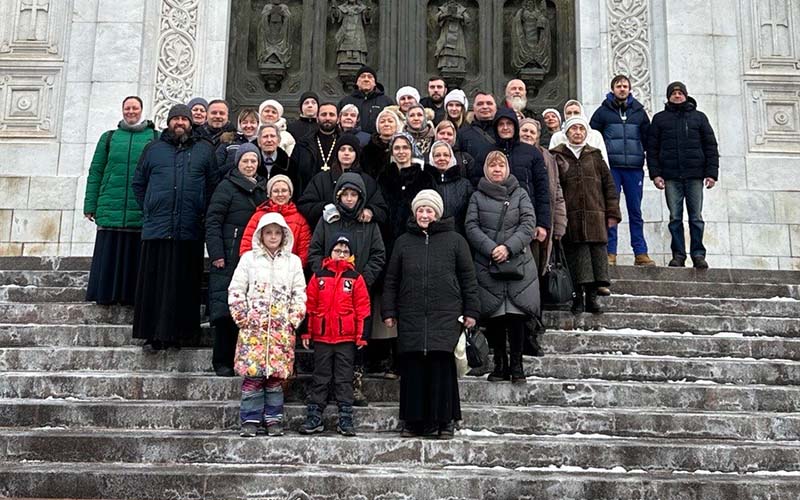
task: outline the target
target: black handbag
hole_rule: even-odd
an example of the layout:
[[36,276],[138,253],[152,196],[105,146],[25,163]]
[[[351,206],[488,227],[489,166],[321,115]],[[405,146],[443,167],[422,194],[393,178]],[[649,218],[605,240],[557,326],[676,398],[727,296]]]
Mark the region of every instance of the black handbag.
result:
[[563,304],[572,300],[574,296],[574,290],[572,281],[561,242],[554,240],[551,255],[543,278],[545,281],[545,302],[551,304]]
[[465,330],[466,346],[466,352],[469,368],[478,368],[487,364],[489,355],[489,347],[487,339],[480,329],[476,327]]
[[[497,280],[506,281],[518,281],[524,279],[524,269],[519,255],[515,256],[509,256],[508,260],[501,263],[491,261],[488,270],[491,277]],[[499,220],[496,237],[497,240],[503,240],[504,236],[503,223],[510,203],[507,199],[504,203]]]

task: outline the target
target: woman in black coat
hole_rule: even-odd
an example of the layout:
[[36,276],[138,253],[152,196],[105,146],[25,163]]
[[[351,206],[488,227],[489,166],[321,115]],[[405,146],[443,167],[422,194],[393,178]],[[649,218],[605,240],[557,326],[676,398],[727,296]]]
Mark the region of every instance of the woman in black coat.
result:
[[459,166],[452,147],[448,143],[441,141],[436,141],[432,146],[429,154],[428,163],[425,168],[433,180],[435,189],[442,197],[444,204],[444,217],[453,217],[457,232],[464,235],[464,223],[468,204],[474,189],[470,181],[466,178],[461,176]]
[[253,144],[245,143],[236,150],[235,160],[237,168],[228,172],[215,191],[211,199],[206,218],[206,241],[209,258],[211,262],[209,277],[209,320],[215,327],[215,337],[212,364],[218,376],[233,376],[233,362],[238,330],[230,315],[228,307],[228,287],[239,260],[239,249],[242,235],[257,206],[266,201],[265,179],[255,174],[262,161],[259,149]]
[[477,281],[469,248],[465,239],[455,231],[452,218],[441,219],[444,202],[435,190],[423,190],[412,200],[413,216],[408,223],[408,231],[397,240],[387,269],[381,315],[387,327],[397,326],[400,357],[400,418],[404,423],[402,436],[407,437],[418,435],[448,439],[454,435],[454,421],[461,419],[460,403],[454,351],[462,329],[461,316],[465,327],[473,327],[480,312]]

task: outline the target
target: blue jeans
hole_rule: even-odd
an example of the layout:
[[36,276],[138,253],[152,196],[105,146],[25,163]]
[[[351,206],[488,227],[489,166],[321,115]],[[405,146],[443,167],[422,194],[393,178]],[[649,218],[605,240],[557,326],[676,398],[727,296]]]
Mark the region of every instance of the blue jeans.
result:
[[672,239],[671,248],[673,257],[686,258],[685,239],[683,225],[683,210],[684,200],[688,211],[690,240],[690,255],[694,257],[698,256],[705,257],[707,251],[703,245],[704,222],[702,218],[703,192],[703,179],[677,179],[675,180],[665,180],[666,186],[665,190],[667,203],[670,213],[669,229]]
[[[641,210],[641,206],[643,194],[643,185],[644,173],[643,169],[619,168],[610,168],[618,196],[620,191],[624,191],[626,205],[631,238],[631,245],[635,255],[646,254],[648,250],[644,235],[644,227]],[[617,226],[608,229],[608,254],[617,254]]]

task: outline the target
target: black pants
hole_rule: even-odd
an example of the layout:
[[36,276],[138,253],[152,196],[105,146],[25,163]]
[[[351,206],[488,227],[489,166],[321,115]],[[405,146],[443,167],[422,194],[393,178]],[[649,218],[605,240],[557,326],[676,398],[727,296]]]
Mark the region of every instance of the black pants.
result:
[[397,341],[397,337],[385,339],[370,339],[367,347],[366,362],[367,366],[365,368],[368,373],[380,372],[390,370],[396,372],[398,364]]
[[510,354],[521,354],[523,350],[523,344],[525,336],[525,324],[527,317],[520,314],[504,314],[506,315],[491,318],[486,321],[487,331],[487,338],[493,350],[506,353],[506,342],[508,341],[509,350]]
[[331,379],[333,379],[335,397],[339,405],[353,406],[353,378],[356,347],[354,343],[349,342],[334,344],[314,342],[314,370],[311,383],[308,392],[308,402],[318,405],[321,409],[325,408],[328,398],[328,389]]
[[235,355],[235,350],[239,331],[231,316],[227,316],[214,321],[215,333],[212,360],[212,365],[215,370],[221,367],[226,367],[233,368]]

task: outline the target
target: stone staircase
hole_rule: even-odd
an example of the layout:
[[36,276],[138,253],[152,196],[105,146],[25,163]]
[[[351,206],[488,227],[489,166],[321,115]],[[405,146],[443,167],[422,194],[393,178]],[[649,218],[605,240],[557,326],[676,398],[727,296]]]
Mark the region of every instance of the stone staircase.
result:
[[[700,273],[687,269],[616,267],[613,296],[605,300],[607,314],[574,316],[564,311],[546,312],[545,358],[525,358],[528,385],[494,384],[469,376],[460,383],[464,422],[454,441],[401,439],[397,433],[398,382],[368,378],[364,387],[372,405],[355,409],[359,436],[346,439],[331,432],[308,438],[291,431],[281,438],[240,438],[237,433],[240,380],[214,377],[208,347],[146,356],[130,337],[131,310],[83,303],[88,259],[0,258],[0,497],[44,498],[317,499],[577,499],[671,500],[798,499],[800,488],[800,273],[714,269]],[[298,378],[292,382],[286,410],[289,427],[296,430],[302,421],[304,394],[311,363],[310,352],[298,351]],[[326,415],[329,429],[336,419],[331,407]],[[207,346],[212,334],[206,329],[204,339]]]

